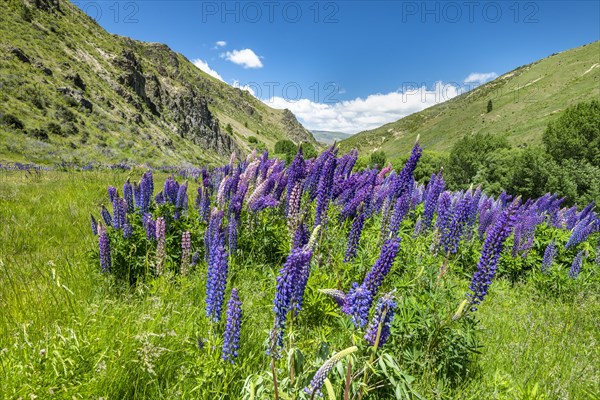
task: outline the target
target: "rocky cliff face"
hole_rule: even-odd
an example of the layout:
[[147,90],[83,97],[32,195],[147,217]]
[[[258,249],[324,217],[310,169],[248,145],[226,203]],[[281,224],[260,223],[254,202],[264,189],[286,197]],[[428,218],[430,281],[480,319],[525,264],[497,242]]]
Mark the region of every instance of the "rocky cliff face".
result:
[[289,110],[285,109],[282,114],[282,123],[285,128],[286,126],[286,132],[290,139],[296,142],[315,142],[315,140],[311,133],[302,126],[298,121],[295,115]]
[[[141,113],[147,110],[153,115],[174,127],[174,132],[178,134],[181,138],[186,139],[203,148],[212,150],[225,157],[235,151],[239,151],[232,137],[221,132],[218,119],[214,117],[209,109],[207,98],[191,85],[187,85],[176,89],[167,89],[173,78],[179,75],[178,70],[179,64],[176,59],[171,57],[171,68],[176,70],[171,74],[163,67],[158,70],[160,76],[151,73],[145,74],[142,66],[132,49],[123,50],[122,56],[116,59],[115,64],[123,71],[116,81],[129,90],[118,90],[125,100],[131,104]],[[172,52],[165,45],[157,49],[168,53]],[[165,84],[161,84],[161,80],[165,80]],[[131,90],[135,96],[130,95]]]
[[242,153],[251,150],[257,142],[270,150],[278,140],[290,139],[296,142],[308,141],[315,143],[314,139],[289,110],[274,110],[246,92],[217,80],[201,71],[182,55],[159,43],[146,43],[107,33],[93,20],[71,3],[57,0],[5,0],[0,12],[0,116],[7,114],[20,122],[17,129],[0,122],[0,150],[5,147],[32,161],[57,159],[109,160],[170,163],[215,161],[224,159],[234,152]]

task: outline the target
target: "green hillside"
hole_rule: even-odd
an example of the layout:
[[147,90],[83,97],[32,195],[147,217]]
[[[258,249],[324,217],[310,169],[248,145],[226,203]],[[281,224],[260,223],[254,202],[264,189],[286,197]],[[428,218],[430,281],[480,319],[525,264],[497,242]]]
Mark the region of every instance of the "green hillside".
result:
[[157,164],[212,162],[228,157],[232,151],[243,153],[254,147],[273,148],[275,142],[282,139],[315,142],[311,134],[299,124],[291,111],[272,109],[246,92],[228,85],[204,73],[182,55],[172,51],[164,44],[140,42],[108,33],[77,7],[64,0],[9,0],[4,2],[0,12],[0,160],[38,162],[75,161],[146,162]]
[[[541,136],[549,121],[567,107],[581,101],[600,98],[600,41],[556,54],[509,72],[488,83],[448,101],[372,130],[361,132],[340,143],[343,149],[357,148],[363,154],[382,149],[388,157],[394,158],[405,153],[413,146],[416,136],[420,135],[422,145],[429,150],[448,151],[455,142],[466,134],[477,133],[506,134],[510,143],[515,146],[526,146],[539,143]],[[492,100],[492,109],[488,114],[486,105]]]
[[327,131],[311,130],[311,132],[317,141],[327,144],[332,144],[337,141],[338,142],[345,139],[351,137],[351,134],[346,133],[342,132],[332,131]]

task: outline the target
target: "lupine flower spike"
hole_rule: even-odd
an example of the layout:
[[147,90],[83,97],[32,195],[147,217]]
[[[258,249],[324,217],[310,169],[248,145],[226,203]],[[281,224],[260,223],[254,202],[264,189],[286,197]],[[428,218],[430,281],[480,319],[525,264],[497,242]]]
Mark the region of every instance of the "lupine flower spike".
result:
[[227,309],[226,323],[224,341],[222,353],[222,358],[233,363],[235,358],[238,356],[237,350],[239,349],[239,342],[240,336],[242,315],[241,302],[239,298],[237,289],[233,287]]
[[322,387],[329,372],[337,363],[347,356],[358,350],[357,346],[352,346],[337,353],[325,362],[319,369],[314,376],[309,385],[304,389],[305,393],[311,396],[310,398],[313,399],[316,394],[320,396]]

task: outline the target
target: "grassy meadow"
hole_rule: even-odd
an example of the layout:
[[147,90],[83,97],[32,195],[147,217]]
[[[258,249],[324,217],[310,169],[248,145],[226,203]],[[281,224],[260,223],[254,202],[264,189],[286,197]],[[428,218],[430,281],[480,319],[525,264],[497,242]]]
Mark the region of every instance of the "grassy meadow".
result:
[[[204,313],[206,266],[202,261],[188,277],[165,275],[129,287],[100,272],[97,256],[97,238],[92,235],[89,218],[107,200],[107,185],[120,185],[130,176],[136,180],[143,171],[45,171],[39,172],[3,171],[0,176],[0,272],[0,397],[8,399],[137,399],[154,398],[217,399],[272,398],[272,384],[269,380],[269,359],[265,354],[265,344],[273,321],[272,308],[276,276],[288,251],[284,225],[267,212],[252,221],[252,231],[240,231],[240,253],[230,259],[230,282],[239,290],[244,312],[239,357],[233,365],[220,360],[221,339],[211,334]],[[393,350],[405,343],[405,348],[393,353],[408,389],[398,398],[453,399],[599,399],[600,387],[600,287],[591,283],[599,268],[585,262],[578,285],[550,295],[533,273],[521,279],[501,277],[492,284],[489,296],[478,309],[473,320],[448,331],[448,341],[438,345],[432,333],[443,324],[438,315],[452,315],[464,295],[481,245],[476,242],[449,263],[449,271],[437,292],[428,291],[435,282],[441,258],[430,253],[426,238],[412,238],[412,221],[405,221],[401,227],[402,246],[385,286],[397,289],[399,307],[392,331]],[[380,245],[377,238],[378,220],[368,224],[355,261],[345,265],[342,261],[347,225],[330,224],[322,245],[325,250],[316,255],[305,297],[305,304],[292,338],[303,356],[296,369],[297,381],[309,379],[326,357],[318,355],[345,348],[351,324],[344,320],[332,301],[316,290],[360,277],[375,261]],[[474,348],[454,380],[451,366],[440,376],[438,366],[452,362],[451,356],[430,351],[436,345],[441,353],[453,351],[452,340],[466,334]],[[279,365],[281,398],[299,398],[300,393],[287,379],[285,356]],[[341,382],[346,370],[334,372],[329,377],[336,385],[336,398],[341,398]],[[157,186],[162,185],[167,174],[154,173]],[[199,347],[199,338],[209,339]],[[366,398],[384,398],[374,393]],[[419,328],[419,319],[428,323]]]

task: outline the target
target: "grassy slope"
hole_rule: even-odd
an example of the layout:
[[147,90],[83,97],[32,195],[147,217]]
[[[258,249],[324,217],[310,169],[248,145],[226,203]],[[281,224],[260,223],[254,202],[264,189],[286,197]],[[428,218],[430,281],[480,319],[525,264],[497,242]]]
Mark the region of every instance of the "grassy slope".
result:
[[[518,146],[538,143],[549,120],[555,115],[574,103],[600,97],[600,41],[559,53],[507,73],[492,81],[456,98],[372,130],[362,132],[340,143],[343,149],[357,148],[364,153],[382,149],[391,158],[407,152],[414,144],[416,136],[420,135],[423,146],[429,150],[448,151],[456,140],[470,133],[507,134],[510,142]],[[493,103],[493,112],[486,113],[487,102],[491,99]]]
[[[56,391],[61,399],[76,396],[84,398],[238,398],[245,376],[268,369],[262,344],[271,323],[271,308],[274,282],[279,265],[245,265],[243,256],[231,266],[232,282],[243,293],[245,320],[240,352],[243,362],[206,373],[207,358],[220,356],[196,350],[196,334],[207,330],[203,309],[205,271],[200,270],[188,279],[172,281],[160,279],[129,293],[123,293],[101,274],[96,266],[87,262],[86,252],[98,243],[89,230],[88,216],[106,199],[106,185],[124,181],[128,174],[121,172],[48,172],[38,176],[19,172],[0,174],[0,297],[3,306],[0,315],[0,363],[0,398],[46,398]],[[585,292],[573,299],[546,299],[532,296],[533,288],[527,284],[512,286],[503,280],[492,284],[490,296],[478,311],[484,330],[482,351],[476,376],[457,391],[456,399],[586,399],[590,390],[597,390],[600,360],[598,320],[600,305],[598,293]],[[346,266],[344,270],[319,267],[311,275],[303,314],[328,321],[322,325],[306,327],[339,348],[327,308],[311,283],[314,279],[335,284],[337,274],[357,274]],[[419,268],[413,264],[420,249],[403,246],[396,268],[407,266],[403,273],[408,281],[414,280]],[[376,239],[361,244],[357,265],[370,265],[378,253]],[[437,389],[434,380],[414,383],[426,398],[436,398]],[[462,277],[455,277],[460,298],[467,282]],[[346,242],[339,242],[332,251],[341,255]],[[531,396],[536,384],[539,397]],[[156,174],[158,185],[165,177]],[[305,333],[298,331],[299,343]]]
[[346,139],[352,136],[346,133],[341,132],[329,131],[320,131],[312,130],[311,132],[317,141],[328,144],[333,144],[335,140],[337,142]]
[[[79,133],[64,137],[50,134],[50,141],[42,141],[15,130],[0,125],[0,160],[50,162],[63,160],[152,162],[156,164],[179,164],[217,161],[216,153],[196,145],[174,133],[173,120],[153,117],[145,105],[141,110],[128,103],[115,90],[117,78],[123,72],[113,64],[126,48],[133,49],[143,68],[145,76],[156,75],[172,95],[186,86],[195,88],[197,92],[210,99],[209,109],[219,119],[222,133],[228,123],[232,125],[234,140],[242,150],[250,150],[247,136],[255,136],[271,149],[277,140],[290,137],[290,130],[295,129],[305,133],[309,139],[313,140],[309,133],[297,123],[290,123],[284,117],[284,111],[270,108],[247,93],[214,79],[197,68],[182,55],[172,52],[167,46],[154,43],[144,43],[109,34],[76,7],[65,1],[60,2],[61,12],[45,12],[29,6],[33,21],[28,22],[22,18],[22,1],[10,0],[0,9],[0,90],[0,114],[7,113],[14,114],[25,123],[26,129],[45,128],[49,122],[59,122],[56,111],[63,106],[75,115]],[[87,86],[83,96],[93,102],[94,108],[92,113],[83,112],[78,106],[69,105],[56,88],[65,86],[75,88],[65,76],[79,74]],[[22,62],[10,53],[11,47],[17,47],[29,57],[32,63]],[[51,76],[45,75],[35,63],[40,63],[53,72]],[[140,113],[145,121],[140,124],[133,123],[133,117]],[[32,104],[32,98],[38,99],[43,106],[37,107]],[[143,103],[132,91],[128,89],[133,98]],[[168,74],[157,72],[161,66]]]

